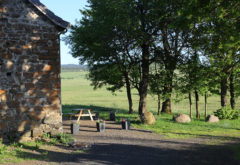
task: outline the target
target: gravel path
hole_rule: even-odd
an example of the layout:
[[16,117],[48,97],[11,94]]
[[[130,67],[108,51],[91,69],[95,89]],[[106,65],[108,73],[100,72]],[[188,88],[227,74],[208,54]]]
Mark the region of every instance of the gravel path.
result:
[[[206,139],[199,138],[188,140],[165,140],[162,136],[154,134],[148,131],[137,129],[132,129],[128,131],[122,130],[120,125],[112,122],[106,122],[106,131],[102,133],[96,132],[96,123],[89,121],[81,121],[80,131],[79,135],[75,136],[79,144],[89,146],[88,150],[84,153],[72,154],[71,150],[64,148],[61,149],[53,147],[49,152],[49,157],[47,161],[37,161],[29,162],[26,164],[64,164],[69,165],[73,164],[90,165],[100,164],[131,165],[205,165],[238,165],[240,163],[233,159],[233,154],[230,148],[233,144],[211,145],[206,144]],[[70,121],[64,121],[64,130],[69,133],[70,130]],[[26,163],[21,163],[25,165]]]

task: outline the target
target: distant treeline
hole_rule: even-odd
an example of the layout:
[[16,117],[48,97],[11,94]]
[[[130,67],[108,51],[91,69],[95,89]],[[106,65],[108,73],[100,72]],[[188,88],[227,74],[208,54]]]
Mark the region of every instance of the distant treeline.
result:
[[64,64],[66,65],[61,65],[61,70],[67,72],[65,71],[73,72],[84,71],[88,70],[88,66],[86,65],[82,65],[68,64]]

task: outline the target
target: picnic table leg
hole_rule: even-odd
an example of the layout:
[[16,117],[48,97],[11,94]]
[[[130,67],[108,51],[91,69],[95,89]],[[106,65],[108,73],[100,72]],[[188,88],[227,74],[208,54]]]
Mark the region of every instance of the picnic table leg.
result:
[[75,112],[72,111],[72,114],[69,115],[70,120],[72,120],[72,116],[74,115],[71,115]]
[[88,110],[89,115],[91,119],[91,121],[94,121],[90,110]]
[[79,122],[83,112],[84,111],[80,110],[79,115],[77,121],[78,122]]

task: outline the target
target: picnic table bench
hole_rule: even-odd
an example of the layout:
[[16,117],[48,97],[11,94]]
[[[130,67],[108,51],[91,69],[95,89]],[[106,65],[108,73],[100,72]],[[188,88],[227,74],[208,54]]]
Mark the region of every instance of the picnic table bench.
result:
[[88,116],[90,117],[91,121],[95,121],[93,119],[94,116],[96,116],[96,114],[92,114],[91,111],[91,109],[79,108],[81,109],[72,109],[72,113],[65,113],[65,115],[69,115],[70,116],[70,120],[71,120],[73,116],[78,117],[77,122],[79,122],[81,117]]

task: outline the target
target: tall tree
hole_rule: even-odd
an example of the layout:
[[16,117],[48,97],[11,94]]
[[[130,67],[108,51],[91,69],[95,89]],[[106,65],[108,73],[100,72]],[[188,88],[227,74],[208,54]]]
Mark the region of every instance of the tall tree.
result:
[[171,96],[173,91],[173,87],[174,73],[178,66],[184,56],[186,47],[188,47],[188,39],[191,33],[191,32],[188,20],[184,12],[184,8],[189,5],[189,1],[161,1],[161,6],[162,16],[160,19],[161,24],[160,25],[160,33],[158,43],[156,47],[158,52],[158,56],[161,60],[164,66],[165,70],[165,75],[163,95],[164,95],[165,99],[162,104],[162,112],[167,113],[172,113],[171,106]]
[[[239,25],[240,11],[239,13],[240,6],[239,2],[234,0],[227,1],[221,0],[211,1],[204,3],[203,7],[199,11],[199,17],[201,21],[198,22],[198,28],[201,29],[202,38],[204,38],[205,43],[202,43],[202,46],[209,58],[209,60],[213,68],[215,68],[215,73],[219,78],[219,83],[221,87],[220,89],[221,99],[221,106],[225,106],[228,104],[227,99],[228,88],[228,84],[230,77],[232,71],[239,62],[239,42],[240,36]],[[201,1],[198,1],[199,4]]]
[[154,51],[152,47],[159,30],[159,14],[156,14],[160,11],[157,7],[159,2],[153,1],[150,2],[145,0],[136,1],[134,0],[111,0],[113,1],[105,0],[89,0],[89,8],[82,12],[84,17],[79,23],[71,28],[71,33],[66,40],[70,44],[73,56],[78,57],[82,63],[86,62],[90,65],[113,63],[118,64],[127,68],[134,66],[140,66],[139,74],[140,76],[138,88],[140,98],[139,101],[139,114],[146,112],[147,92],[149,80],[149,66],[154,60]]

